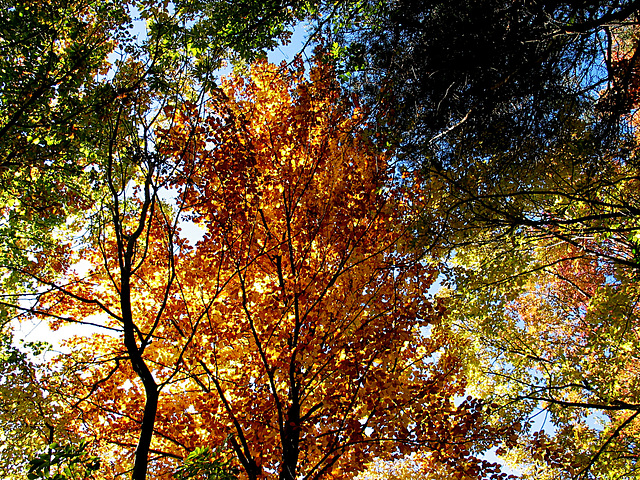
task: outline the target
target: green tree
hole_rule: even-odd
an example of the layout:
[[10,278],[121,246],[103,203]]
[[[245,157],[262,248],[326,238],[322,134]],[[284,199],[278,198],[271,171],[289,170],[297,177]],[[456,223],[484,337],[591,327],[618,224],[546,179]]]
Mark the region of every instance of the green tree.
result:
[[[48,2],[3,2],[0,23],[0,210],[0,242],[3,254],[0,262],[10,273],[2,277],[5,290],[16,280],[16,273],[35,257],[58,248],[49,235],[54,228],[63,224],[68,216],[90,205],[91,199],[83,198],[82,192],[87,191],[88,184],[84,169],[88,164],[86,147],[94,142],[97,132],[89,126],[97,123],[96,108],[109,102],[109,97],[100,85],[99,78],[108,68],[107,57],[124,34],[122,30],[128,19],[125,2],[111,2],[55,1]],[[45,262],[41,261],[41,268],[46,268]]]
[[[484,162],[470,157],[459,172],[432,169],[422,172],[428,179],[423,193],[425,222],[422,236],[433,250],[443,257],[450,299],[450,319],[473,347],[469,367],[479,393],[504,405],[505,419],[526,417],[545,408],[557,430],[556,436],[528,433],[529,454],[547,450],[548,456],[532,472],[531,479],[553,474],[553,468],[560,468],[568,479],[576,476],[629,475],[635,468],[638,402],[637,379],[637,237],[640,224],[636,183],[638,171],[630,140],[604,152],[580,119],[573,122],[573,141],[547,145],[539,162],[527,165],[501,164],[497,155]],[[604,426],[595,428],[592,415],[599,416]]]
[[[65,430],[65,416],[59,396],[54,393],[46,394],[42,384],[47,382],[47,376],[55,373],[45,371],[34,364],[27,354],[11,344],[12,338],[9,333],[3,333],[2,337],[0,363],[0,436],[2,443],[0,450],[0,475],[9,480],[23,479],[29,462],[37,452],[42,450],[55,441],[73,443],[77,438]],[[37,357],[47,349],[43,344],[23,345],[30,348],[31,352],[38,361],[43,361]]]

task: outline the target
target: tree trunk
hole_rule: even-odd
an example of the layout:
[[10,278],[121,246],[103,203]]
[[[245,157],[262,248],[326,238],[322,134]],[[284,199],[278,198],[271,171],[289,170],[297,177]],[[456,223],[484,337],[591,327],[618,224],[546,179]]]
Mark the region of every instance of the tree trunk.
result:
[[300,408],[295,398],[287,414],[286,422],[284,428],[284,434],[282,440],[283,453],[282,456],[282,466],[278,480],[295,480],[299,453],[300,423]]
[[131,305],[131,298],[130,283],[128,275],[123,273],[121,289],[121,303],[124,332],[124,343],[128,353],[134,370],[142,381],[145,391],[145,404],[139,440],[136,450],[132,476],[132,480],[146,480],[148,465],[148,455],[153,434],[159,396],[156,383],[151,372],[142,357],[142,351],[138,347],[135,337],[135,331]]

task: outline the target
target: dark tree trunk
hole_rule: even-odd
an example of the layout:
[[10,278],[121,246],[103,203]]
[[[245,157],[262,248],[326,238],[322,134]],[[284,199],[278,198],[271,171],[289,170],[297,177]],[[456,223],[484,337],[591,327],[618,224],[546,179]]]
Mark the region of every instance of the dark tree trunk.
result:
[[295,397],[287,414],[282,441],[283,450],[282,457],[282,466],[278,480],[295,480],[299,453],[300,425],[300,407]]
[[128,275],[122,274],[121,298],[122,316],[124,331],[124,342],[134,370],[142,381],[145,391],[145,404],[139,439],[136,451],[132,476],[132,480],[146,480],[148,465],[148,455],[153,434],[159,396],[156,383],[151,372],[142,357],[142,349],[138,347],[135,336],[135,331],[131,305],[131,293]]

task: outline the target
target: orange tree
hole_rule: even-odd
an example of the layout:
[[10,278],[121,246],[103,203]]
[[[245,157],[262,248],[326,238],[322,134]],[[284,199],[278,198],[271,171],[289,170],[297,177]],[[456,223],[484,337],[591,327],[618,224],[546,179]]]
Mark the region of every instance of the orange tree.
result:
[[[154,149],[156,119],[154,109],[183,96],[196,99],[225,54],[251,57],[260,49],[274,44],[276,37],[287,36],[283,29],[293,20],[292,5],[258,3],[233,5],[214,0],[199,2],[94,2],[82,0],[8,2],[0,15],[0,221],[0,259],[2,294],[0,301],[0,384],[0,404],[25,406],[0,410],[0,434],[5,442],[2,466],[14,471],[21,466],[10,459],[26,457],[55,441],[69,441],[60,422],[43,413],[38,420],[42,428],[31,428],[28,440],[21,426],[35,424],[35,411],[25,408],[32,403],[20,399],[37,388],[34,382],[24,391],[20,378],[3,373],[15,369],[31,372],[28,362],[18,368],[12,361],[25,359],[9,348],[12,336],[9,322],[23,313],[41,315],[55,312],[38,309],[37,297],[48,289],[71,293],[61,281],[73,252],[106,262],[107,280],[117,283],[120,309],[101,308],[116,324],[107,327],[126,330],[127,355],[137,373],[146,379],[148,412],[136,459],[135,478],[145,478],[148,442],[153,429],[156,384],[137,358],[145,350],[146,340],[135,336],[138,320],[131,317],[129,294],[130,279],[145,261],[147,231],[153,222],[163,222],[166,236],[176,227],[168,218],[161,220],[157,193],[167,174],[163,160]],[[98,243],[108,238],[117,240],[98,257],[76,247],[72,238],[89,232]],[[138,35],[141,24],[131,22],[134,11],[146,24],[146,35]],[[99,295],[75,298],[93,306]],[[137,184],[145,186],[131,197],[128,187]],[[68,320],[87,322],[85,316],[62,316]],[[41,396],[49,403],[54,396]]]
[[[453,340],[440,320],[444,310],[424,297],[434,278],[434,269],[411,252],[405,235],[412,221],[402,214],[413,195],[408,182],[391,182],[394,170],[387,155],[377,150],[375,133],[367,127],[364,113],[342,98],[330,67],[320,61],[306,78],[301,68],[281,71],[262,62],[253,67],[248,78],[235,77],[213,92],[204,109],[188,102],[167,108],[156,151],[138,160],[150,172],[143,176],[127,175],[112,185],[113,198],[128,197],[100,223],[82,255],[92,265],[85,277],[69,272],[69,282],[40,297],[41,311],[67,318],[91,318],[114,330],[114,334],[72,340],[73,352],[60,360],[66,381],[51,387],[67,392],[79,432],[96,438],[108,476],[127,470],[122,451],[132,454],[141,429],[146,432],[153,476],[168,476],[174,462],[200,446],[216,445],[224,463],[232,458],[247,478],[342,478],[358,472],[369,456],[395,457],[421,449],[438,472],[449,471],[453,479],[501,476],[496,468],[473,455],[511,436],[482,424],[482,406],[470,398],[455,405],[465,385]],[[179,238],[180,219],[194,221],[205,234],[196,244]],[[162,191],[173,199],[161,201]]]

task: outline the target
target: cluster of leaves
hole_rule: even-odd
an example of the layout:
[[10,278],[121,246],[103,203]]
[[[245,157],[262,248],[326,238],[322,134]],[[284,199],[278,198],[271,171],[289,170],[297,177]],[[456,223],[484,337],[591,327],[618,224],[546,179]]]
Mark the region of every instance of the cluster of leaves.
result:
[[2,265],[14,267],[3,279],[4,287],[9,289],[16,280],[15,273],[24,268],[38,255],[40,270],[47,267],[43,251],[54,251],[59,248],[49,236],[53,228],[63,224],[67,216],[89,205],[81,193],[88,186],[83,174],[84,166],[82,144],[94,141],[97,131],[86,127],[96,118],[91,112],[108,101],[96,78],[108,68],[107,57],[124,33],[123,28],[127,21],[125,2],[103,2],[99,5],[81,1],[26,2],[3,2],[0,23],[0,83],[2,87],[0,106],[0,240],[2,247]]
[[219,452],[216,450],[212,451],[207,447],[198,447],[187,455],[182,466],[179,467],[174,474],[175,480],[201,479],[206,480],[237,480],[238,469],[234,468],[229,461],[218,460]]
[[[0,475],[9,480],[24,478],[24,472],[27,468],[29,460],[55,437],[67,442],[75,441],[76,437],[64,431],[65,415],[57,401],[57,396],[46,392],[44,387],[47,374],[52,374],[34,363],[34,358],[41,361],[38,357],[48,349],[46,345],[39,343],[31,344],[25,343],[19,348],[12,344],[12,337],[6,325],[1,338],[0,351],[0,437],[2,441],[0,452],[2,459],[0,463]],[[21,351],[26,349],[30,354]]]
[[79,444],[62,446],[54,442],[47,446],[46,452],[39,454],[29,462],[29,470],[26,477],[30,480],[90,480],[96,478],[95,474],[100,469],[100,462],[97,457],[89,454],[87,450],[88,444],[82,440]]

